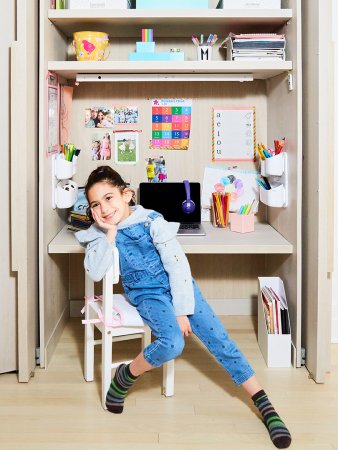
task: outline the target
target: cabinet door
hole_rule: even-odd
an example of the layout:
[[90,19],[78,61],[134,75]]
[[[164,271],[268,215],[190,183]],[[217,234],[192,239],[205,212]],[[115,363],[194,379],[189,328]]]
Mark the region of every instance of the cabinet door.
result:
[[332,306],[331,289],[331,273],[333,269],[333,240],[332,236],[333,206],[332,197],[333,189],[332,174],[333,164],[332,125],[333,97],[331,23],[331,0],[319,2],[312,0],[303,3],[303,84],[304,88],[303,103],[304,124],[303,129],[303,247],[303,345],[306,350],[306,366],[314,380],[320,383],[325,381],[325,373],[330,370],[330,339]]
[[0,357],[0,373],[10,372],[17,369],[17,344],[16,340],[17,336],[16,303],[16,277],[11,268],[11,260],[10,247],[9,243],[11,238],[10,221],[10,164],[9,160],[10,156],[10,118],[8,114],[10,102],[10,78],[9,74],[10,66],[10,56],[7,50],[15,38],[15,0],[6,3],[6,8],[0,16],[0,20],[1,38],[3,47],[6,51],[3,56],[2,61],[2,66],[0,72],[0,94],[1,102],[0,123],[2,142],[0,177],[0,191],[2,196],[1,205],[2,218],[1,219],[1,229],[0,252],[1,257],[0,272],[0,324],[0,340],[1,344]]
[[12,270],[17,273],[17,291],[18,299],[17,303],[18,319],[18,359],[19,381],[27,382],[35,368],[35,349],[37,345],[38,283],[37,238],[38,234],[37,213],[37,168],[38,164],[37,143],[37,110],[38,60],[38,2],[27,2],[23,0],[17,0],[17,35],[16,40],[11,47],[11,200],[11,232]]

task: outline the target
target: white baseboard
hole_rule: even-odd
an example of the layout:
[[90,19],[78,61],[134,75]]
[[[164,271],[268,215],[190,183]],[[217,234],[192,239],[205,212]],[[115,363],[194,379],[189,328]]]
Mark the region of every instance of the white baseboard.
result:
[[44,351],[44,359],[40,363],[41,368],[47,368],[48,365],[52,358],[52,356],[59,341],[60,337],[70,315],[69,310],[70,305],[66,304],[53,330],[46,344]]
[[[209,299],[207,300],[210,305],[213,309],[217,315],[249,315],[257,315],[257,298],[252,298],[250,299]],[[70,317],[83,317],[81,314],[81,310],[84,305],[84,300],[70,300]]]

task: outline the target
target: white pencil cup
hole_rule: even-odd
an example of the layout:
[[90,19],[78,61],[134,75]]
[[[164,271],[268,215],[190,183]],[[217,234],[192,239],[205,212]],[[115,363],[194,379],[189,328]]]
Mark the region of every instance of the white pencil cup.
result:
[[63,180],[58,182],[55,191],[55,206],[60,209],[65,208],[69,208],[75,204],[77,198],[78,192],[78,184],[71,180]]
[[200,61],[210,61],[212,58],[212,47],[213,46],[201,45],[197,47],[197,60]]
[[60,180],[71,178],[75,173],[75,164],[73,164],[73,161],[68,161],[64,159],[60,158],[56,158],[55,161],[55,176]]

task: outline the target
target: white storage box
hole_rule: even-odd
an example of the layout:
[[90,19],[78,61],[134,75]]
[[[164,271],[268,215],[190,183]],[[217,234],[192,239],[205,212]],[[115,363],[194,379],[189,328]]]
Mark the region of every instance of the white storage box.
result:
[[68,9],[128,9],[130,6],[130,0],[68,0]]
[[[272,288],[279,298],[282,297],[287,305],[283,281],[278,277],[259,277],[258,312],[258,342],[260,349],[268,367],[282,368],[283,367],[291,367],[291,340],[290,325],[288,309],[286,309],[286,313],[284,313],[284,325],[287,321],[288,333],[283,334],[279,333],[269,333],[268,327],[264,312],[264,305],[262,295],[262,289],[265,287]],[[281,329],[279,325],[279,330]]]
[[222,8],[225,9],[281,9],[281,0],[222,0]]

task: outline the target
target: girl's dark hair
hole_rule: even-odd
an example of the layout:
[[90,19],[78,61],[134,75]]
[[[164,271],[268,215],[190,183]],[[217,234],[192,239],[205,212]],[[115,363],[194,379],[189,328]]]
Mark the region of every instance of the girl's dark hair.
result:
[[[111,186],[119,188],[122,193],[126,188],[130,189],[129,184],[124,181],[118,172],[117,172],[109,166],[99,166],[96,170],[92,171],[88,178],[87,182],[85,186],[85,193],[88,203],[88,193],[92,186],[98,183],[103,182],[109,183]],[[87,211],[87,215],[91,221],[94,222],[92,215],[90,206],[88,206]],[[129,204],[132,206],[135,205],[135,192],[133,191],[133,195],[131,200]]]

